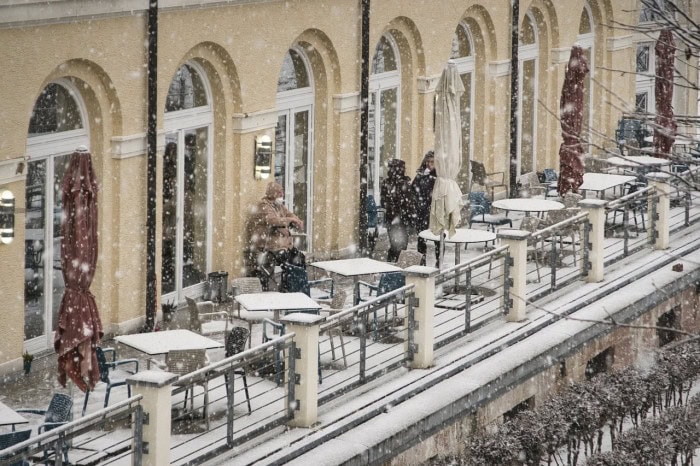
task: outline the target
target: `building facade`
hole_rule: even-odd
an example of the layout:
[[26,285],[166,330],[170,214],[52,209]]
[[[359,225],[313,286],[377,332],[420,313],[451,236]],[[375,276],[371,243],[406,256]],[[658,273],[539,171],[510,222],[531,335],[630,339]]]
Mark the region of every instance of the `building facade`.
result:
[[[285,186],[285,203],[305,221],[308,251],[316,257],[339,257],[354,254],[358,238],[360,166],[361,0],[160,0],[158,9],[156,259],[158,302],[182,302],[186,296],[201,296],[208,272],[226,269],[230,277],[244,275],[244,220],[273,178]],[[0,285],[5,323],[0,329],[0,373],[19,369],[22,351],[39,352],[52,348],[54,325],[64,286],[60,265],[60,182],[69,156],[80,144],[89,147],[99,181],[99,261],[92,287],[107,334],[133,331],[143,326],[146,304],[147,129],[148,59],[147,8],[146,0],[7,2],[0,6],[0,63],[5,75],[0,90],[0,191],[9,190],[16,196],[14,241],[0,245],[3,280]],[[511,0],[372,0],[370,13],[369,144],[368,191],[376,193],[390,158],[404,159],[411,176],[433,144],[433,105],[437,81],[448,59],[456,61],[466,91],[462,97],[463,165],[459,184],[468,190],[468,160],[483,161],[489,171],[509,171],[511,48]],[[652,21],[635,0],[521,0],[519,20],[518,174],[557,166],[561,134],[558,118],[560,93],[571,46],[577,42],[585,48],[592,72],[587,80],[585,126],[591,152],[606,146],[622,113],[638,107],[648,80],[636,74],[645,45],[654,38],[622,26]],[[676,100],[677,113],[697,113],[697,92],[683,87]],[[256,148],[272,149],[268,170],[256,170]],[[682,68],[689,82],[698,83],[696,67],[688,65]],[[698,18],[697,6],[684,5],[691,17]]]

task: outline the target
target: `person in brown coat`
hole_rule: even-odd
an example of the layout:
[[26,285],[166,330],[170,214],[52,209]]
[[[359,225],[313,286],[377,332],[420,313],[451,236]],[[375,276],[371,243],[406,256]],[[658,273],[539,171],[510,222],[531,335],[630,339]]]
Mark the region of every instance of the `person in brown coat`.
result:
[[252,210],[246,225],[246,230],[248,241],[248,273],[259,277],[264,289],[268,289],[270,279],[274,273],[274,266],[287,262],[293,243],[289,228],[291,226],[301,230],[304,222],[292,212],[288,210],[284,204],[284,188],[278,183],[273,181],[268,184],[265,195]]

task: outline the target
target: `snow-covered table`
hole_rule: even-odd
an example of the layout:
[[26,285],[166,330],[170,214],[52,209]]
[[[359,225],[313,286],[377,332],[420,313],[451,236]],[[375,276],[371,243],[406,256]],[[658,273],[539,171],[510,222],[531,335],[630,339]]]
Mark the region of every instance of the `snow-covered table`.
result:
[[317,312],[322,308],[317,302],[304,293],[298,292],[291,293],[271,292],[241,294],[235,297],[240,306],[251,312],[274,312],[274,320],[279,321],[280,312]]
[[[456,229],[455,235],[449,237],[445,237],[445,242],[455,244],[455,265],[460,264],[460,244],[477,243],[483,242],[485,243],[496,240],[497,235],[494,233],[486,230],[470,229]],[[420,237],[427,240],[440,241],[440,238],[429,230],[424,230],[419,233]]]
[[14,432],[15,428],[15,424],[24,424],[29,422],[28,420],[16,412],[11,408],[0,402],[0,426],[11,425]]
[[503,199],[492,202],[492,207],[508,211],[516,211],[525,212],[527,216],[532,212],[547,212],[553,210],[559,210],[564,208],[564,204],[556,201],[534,198],[516,198],[512,199]]
[[603,160],[610,165],[621,168],[643,169],[656,168],[670,164],[670,160],[661,158],[643,155],[644,156],[629,156],[625,157],[613,156]]
[[393,264],[368,258],[353,258],[348,259],[314,262],[309,265],[334,273],[348,277],[353,277],[354,285],[354,296],[353,303],[358,302],[359,296],[359,289],[358,284],[359,276],[363,275],[402,271],[402,269]]
[[588,191],[594,191],[598,192],[600,197],[602,198],[605,191],[635,180],[635,176],[598,173],[585,173],[583,179],[583,183],[579,188],[580,191],[584,191],[584,195]]
[[[119,343],[151,356],[167,354],[173,350],[187,350],[210,349],[223,347],[222,343],[198,334],[189,330],[181,329],[173,330],[134,334],[116,336],[114,340]],[[147,360],[147,367],[150,368],[150,360]]]

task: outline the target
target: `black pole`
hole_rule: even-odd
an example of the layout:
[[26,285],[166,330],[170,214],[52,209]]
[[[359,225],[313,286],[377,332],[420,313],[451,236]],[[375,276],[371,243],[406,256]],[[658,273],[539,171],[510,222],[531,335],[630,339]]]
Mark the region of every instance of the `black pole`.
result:
[[368,160],[368,148],[369,96],[369,36],[370,14],[370,0],[361,0],[362,17],[361,32],[361,62],[360,123],[360,176],[359,237],[359,249],[362,256],[368,255],[368,223],[367,200]]
[[509,185],[510,197],[517,197],[517,154],[518,132],[518,119],[517,112],[518,108],[519,82],[519,59],[518,55],[519,35],[519,0],[511,0],[512,6],[512,24],[511,47],[511,91],[510,114],[510,156],[509,179]]
[[146,268],[147,272],[146,295],[146,316],[145,331],[153,331],[155,327],[156,311],[156,206],[156,161],[157,139],[157,45],[158,7],[158,0],[149,0],[148,21],[148,59],[147,68],[148,72],[147,95],[147,221],[147,261]]

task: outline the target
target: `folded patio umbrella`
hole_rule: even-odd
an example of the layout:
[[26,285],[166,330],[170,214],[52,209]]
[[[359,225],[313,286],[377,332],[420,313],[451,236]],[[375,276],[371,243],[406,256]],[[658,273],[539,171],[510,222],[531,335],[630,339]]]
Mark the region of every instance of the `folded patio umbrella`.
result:
[[673,99],[675,47],[673,35],[670,29],[664,29],[660,34],[655,46],[656,69],[655,86],[655,98],[656,112],[654,134],[654,152],[657,157],[669,158],[675,139],[677,125],[675,119],[672,105]]
[[560,119],[563,141],[560,147],[559,155],[560,159],[560,175],[558,179],[558,192],[562,196],[568,192],[576,193],[583,182],[584,167],[582,160],[583,149],[581,145],[580,136],[583,121],[584,83],[585,76],[589,71],[588,64],[582,48],[576,44],[572,48],[570,58],[566,68],[560,103]]
[[456,228],[461,219],[461,201],[462,193],[456,181],[456,177],[460,171],[462,150],[461,135],[460,96],[465,90],[454,62],[449,61],[441,76],[436,89],[437,97],[436,103],[434,160],[437,176],[433,191],[429,223],[430,231],[437,235],[441,235],[444,230],[451,236],[455,234]]
[[58,313],[58,322],[55,335],[54,347],[58,355],[58,380],[65,387],[68,376],[82,391],[91,390],[99,380],[100,375],[95,350],[103,334],[102,326],[94,297],[89,289],[94,276],[98,251],[97,224],[97,201],[98,183],[92,166],[90,153],[82,145],[72,154],[62,182],[63,212],[61,224],[61,262],[65,285],[65,290]]

